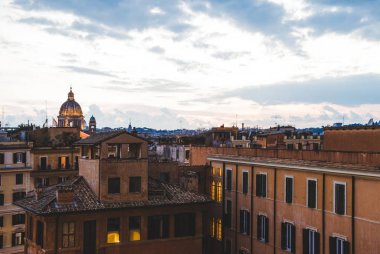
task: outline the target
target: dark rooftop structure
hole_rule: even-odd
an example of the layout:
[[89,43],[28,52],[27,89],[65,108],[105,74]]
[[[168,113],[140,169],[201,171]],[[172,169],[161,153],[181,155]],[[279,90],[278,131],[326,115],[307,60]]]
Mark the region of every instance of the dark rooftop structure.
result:
[[[62,213],[72,213],[98,211],[104,210],[130,208],[145,207],[164,206],[201,203],[206,203],[210,201],[209,197],[185,191],[177,186],[167,184],[149,177],[148,190],[149,188],[149,197],[147,201],[119,202],[108,202],[98,200],[95,194],[91,189],[84,178],[80,176],[76,178],[54,186],[48,187],[42,190],[36,190],[28,193],[25,199],[15,202],[15,204],[32,213],[42,215],[50,215]],[[66,203],[60,203],[57,198],[57,192],[62,190],[73,192],[72,202]]]
[[123,133],[128,133],[125,131],[112,131],[108,132],[101,132],[93,134],[89,137],[85,139],[81,139],[74,144],[79,145],[93,145],[98,144],[109,139],[117,136]]

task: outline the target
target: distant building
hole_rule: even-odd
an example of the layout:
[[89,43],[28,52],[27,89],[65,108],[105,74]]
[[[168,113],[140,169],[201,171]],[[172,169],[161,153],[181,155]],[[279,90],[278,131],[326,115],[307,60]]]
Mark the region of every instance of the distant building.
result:
[[232,145],[231,140],[234,139],[236,140],[238,136],[239,128],[234,126],[232,127],[225,127],[224,124],[219,127],[214,127],[208,132],[208,136],[206,141],[206,145],[217,147],[231,147]]
[[94,116],[92,115],[89,122],[89,130],[90,134],[96,133],[96,120]]
[[24,244],[25,228],[24,224],[25,220],[25,214],[23,210],[11,203],[13,203],[25,197],[26,193],[32,190],[32,186],[29,180],[32,169],[31,156],[30,152],[33,144],[25,141],[6,141],[4,142],[0,142],[0,253],[22,253],[24,249]]
[[344,151],[367,152],[380,152],[380,126],[376,125],[371,126],[354,126],[332,127],[328,127],[324,128],[324,150],[335,151]]
[[320,135],[315,135],[311,133],[294,133],[293,135],[285,136],[283,141],[287,150],[312,150],[316,151],[322,149],[322,136]]
[[74,92],[73,94],[72,89],[70,86],[70,92],[68,93],[68,97],[67,101],[63,103],[60,109],[58,117],[58,127],[74,127],[83,130],[84,128],[85,123],[84,118],[81,107],[75,100],[74,97]]

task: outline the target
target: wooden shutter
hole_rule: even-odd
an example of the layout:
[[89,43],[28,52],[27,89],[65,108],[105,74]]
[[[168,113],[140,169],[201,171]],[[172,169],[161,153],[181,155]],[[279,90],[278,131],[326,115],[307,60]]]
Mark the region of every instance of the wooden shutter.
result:
[[320,254],[320,234],[319,232],[315,232],[315,241],[314,239],[315,247],[315,254]]
[[316,181],[312,180],[309,180],[308,183],[308,207],[311,208],[316,208]]
[[240,222],[240,232],[243,233],[244,231],[244,222],[243,218],[244,214],[243,210],[240,210],[240,218],[239,216]]
[[343,244],[344,254],[349,254],[350,252],[350,245],[348,241],[344,241]]
[[227,180],[227,190],[231,190],[232,188],[232,170],[226,170]]
[[336,254],[336,237],[329,237],[329,254]]
[[4,194],[0,194],[0,205],[4,205]]
[[340,184],[336,184],[335,187],[335,212],[338,214],[343,215],[345,212],[345,185]]
[[303,254],[309,254],[309,229],[304,228],[303,231]]
[[22,153],[22,162],[25,163],[26,163],[26,153],[24,153],[26,152]]
[[286,231],[286,223],[281,223],[281,249],[284,250],[286,249],[286,238],[287,240]]
[[248,193],[248,172],[243,172],[243,193]]
[[12,246],[15,246],[16,244],[16,233],[12,233]]
[[162,237],[164,238],[168,238],[169,236],[169,217],[168,215],[164,215],[163,217],[162,215],[163,225],[163,230],[162,234],[163,232]]
[[258,174],[256,176],[256,196],[261,196],[261,176],[262,175]]
[[13,164],[16,164],[17,162],[17,153],[13,153]]
[[267,217],[265,217],[265,242],[268,243],[269,241],[269,218]]
[[247,227],[246,225],[247,231],[247,235],[250,235],[250,214],[247,210],[246,213],[246,221]]
[[291,246],[291,251],[292,253],[296,253],[296,229],[294,225],[291,225],[291,234],[292,236],[291,241],[292,239]]
[[65,161],[66,169],[70,169],[70,158],[69,157],[65,157]]
[[293,189],[293,178],[286,178],[286,202],[288,203],[292,203]]
[[261,222],[261,215],[258,215],[257,218],[257,238],[258,240],[262,239],[261,232],[262,225]]
[[262,191],[262,196],[265,197],[267,196],[266,189],[267,188],[266,185],[266,178],[267,176],[263,174],[262,177],[262,183],[261,187],[262,187],[261,193]]

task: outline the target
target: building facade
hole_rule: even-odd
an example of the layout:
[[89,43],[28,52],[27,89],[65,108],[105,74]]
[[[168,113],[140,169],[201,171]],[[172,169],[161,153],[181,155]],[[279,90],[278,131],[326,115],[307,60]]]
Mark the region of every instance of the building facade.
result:
[[32,168],[30,151],[32,147],[32,144],[24,141],[8,141],[6,142],[0,142],[0,253],[22,253],[24,249],[24,241],[25,229],[24,225],[25,217],[24,210],[12,204],[17,201],[25,197],[26,193],[31,190],[30,175]]
[[128,253],[209,253],[203,250],[205,217],[209,198],[148,177],[148,164],[147,141],[122,131],[118,132],[98,133],[76,143],[80,148],[81,157],[79,161],[79,177],[72,179],[51,187],[37,190],[15,204],[26,210],[27,216],[25,253],[81,253],[85,254]]
[[214,213],[209,215],[210,226],[209,236],[218,240],[221,253],[308,253],[312,254],[327,253],[333,254],[380,253],[380,243],[377,236],[380,231],[380,209],[377,203],[380,197],[376,190],[380,187],[380,172],[376,166],[365,166],[337,163],[329,163],[312,161],[241,156],[211,155],[207,158],[211,164],[209,190],[210,197],[215,200]]

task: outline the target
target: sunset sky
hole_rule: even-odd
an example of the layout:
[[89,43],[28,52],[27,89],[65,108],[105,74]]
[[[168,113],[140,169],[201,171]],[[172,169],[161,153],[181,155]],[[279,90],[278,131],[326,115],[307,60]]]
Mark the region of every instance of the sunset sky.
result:
[[325,126],[345,119],[345,123],[366,123],[369,119],[380,120],[380,1],[352,0],[318,0],[314,1],[300,0],[191,0],[187,1],[99,0],[0,0],[0,110],[4,112],[0,119],[12,126],[29,120],[40,126],[44,123],[46,105],[49,122],[58,115],[59,107],[66,99],[71,86],[87,120],[94,114],[100,127],[108,126],[112,127],[127,126],[131,120],[133,126],[174,129],[179,128],[206,128],[244,122],[246,126],[268,127],[277,124],[290,124],[298,127]]

